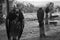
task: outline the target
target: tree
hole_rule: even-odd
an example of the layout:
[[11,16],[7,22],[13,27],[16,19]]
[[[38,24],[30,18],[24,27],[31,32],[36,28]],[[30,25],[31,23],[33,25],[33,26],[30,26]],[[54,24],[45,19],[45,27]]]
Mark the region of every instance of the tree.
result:
[[3,18],[2,7],[3,0],[0,0],[0,24],[4,23],[3,22]]

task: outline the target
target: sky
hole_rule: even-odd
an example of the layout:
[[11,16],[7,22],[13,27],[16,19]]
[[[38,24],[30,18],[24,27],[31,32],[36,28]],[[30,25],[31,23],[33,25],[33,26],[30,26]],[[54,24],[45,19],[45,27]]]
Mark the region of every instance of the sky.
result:
[[15,1],[21,2],[25,1],[34,5],[35,6],[45,6],[45,4],[47,4],[49,2],[54,2],[55,4],[56,6],[56,4],[60,5],[60,0],[17,0]]

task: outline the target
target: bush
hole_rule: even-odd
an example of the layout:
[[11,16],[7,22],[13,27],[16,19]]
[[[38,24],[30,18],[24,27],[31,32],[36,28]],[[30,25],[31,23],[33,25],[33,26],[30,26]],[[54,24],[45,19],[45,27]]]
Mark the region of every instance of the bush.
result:
[[5,21],[5,19],[0,17],[0,25],[4,23]]

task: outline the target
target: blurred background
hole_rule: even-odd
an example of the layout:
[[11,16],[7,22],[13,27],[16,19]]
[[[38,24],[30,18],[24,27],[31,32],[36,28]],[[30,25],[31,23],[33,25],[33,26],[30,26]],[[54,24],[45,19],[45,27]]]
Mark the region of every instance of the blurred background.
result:
[[[25,25],[23,34],[21,39],[25,39],[29,38],[38,37],[39,35],[39,24],[37,19],[37,15],[35,14],[37,14],[37,10],[41,7],[43,7],[45,9],[46,6],[51,2],[55,3],[54,4],[54,9],[53,7],[54,10],[52,12],[52,18],[53,16],[52,20],[48,19],[49,24],[49,28],[50,28],[48,32],[46,30],[46,35],[53,35],[53,33],[58,32],[60,32],[60,1],[58,0],[53,0],[55,1],[49,0],[50,1],[46,0],[36,0],[38,1],[34,0],[28,0],[30,1],[26,0],[9,0],[9,9],[10,11],[13,7],[15,4],[15,6],[18,5],[18,9],[19,7],[22,11],[25,19]],[[0,3],[0,39],[2,40],[6,39],[7,40],[6,33],[5,22],[7,14],[7,5],[6,0],[1,0]],[[59,17],[54,17],[54,16],[58,16]],[[52,23],[52,24],[51,25],[51,23]],[[46,25],[45,24],[45,26],[46,26]]]

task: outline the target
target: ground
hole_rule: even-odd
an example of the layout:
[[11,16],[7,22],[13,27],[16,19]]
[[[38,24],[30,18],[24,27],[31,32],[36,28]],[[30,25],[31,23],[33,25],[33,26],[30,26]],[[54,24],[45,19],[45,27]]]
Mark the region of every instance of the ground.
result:
[[[59,40],[60,38],[60,26],[50,26],[49,29],[50,27],[49,31],[47,31],[45,32],[47,36],[50,36],[47,38],[40,39],[39,34],[40,34],[39,30],[38,21],[37,20],[33,21],[26,21],[25,19],[25,25],[22,36],[21,35],[21,40]],[[7,36],[6,31],[5,24],[1,24],[3,25],[0,25],[0,40],[7,40]],[[59,22],[59,24],[60,24],[60,23]]]

